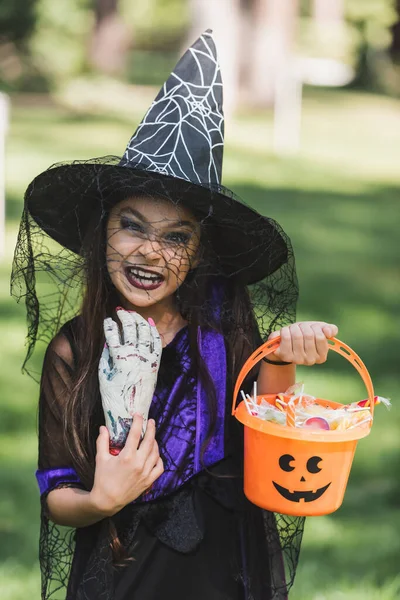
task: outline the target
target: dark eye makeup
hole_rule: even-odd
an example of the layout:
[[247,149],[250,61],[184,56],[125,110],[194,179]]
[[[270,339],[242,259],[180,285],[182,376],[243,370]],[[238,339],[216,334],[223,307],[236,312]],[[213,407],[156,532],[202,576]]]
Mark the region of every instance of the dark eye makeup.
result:
[[[191,238],[191,234],[187,232],[181,231],[170,231],[165,234],[164,238],[168,243],[175,244],[180,244],[184,245],[188,244]],[[127,229],[131,231],[136,233],[145,234],[145,228],[139,223],[127,217],[122,215],[120,219],[120,225],[122,229]]]
[[183,232],[171,232],[165,235],[166,240],[172,243],[179,244],[187,244],[191,238],[190,234]]
[[137,232],[144,233],[144,229],[143,226],[136,222],[125,216],[121,216],[120,222],[121,228],[126,229]]

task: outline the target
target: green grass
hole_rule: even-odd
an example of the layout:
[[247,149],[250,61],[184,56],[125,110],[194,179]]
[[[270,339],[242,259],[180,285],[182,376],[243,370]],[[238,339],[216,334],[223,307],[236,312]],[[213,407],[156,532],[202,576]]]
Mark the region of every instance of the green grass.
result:
[[[392,600],[399,597],[400,515],[400,417],[397,409],[399,317],[398,312],[400,248],[398,241],[400,137],[400,102],[368,94],[330,91],[306,92],[304,107],[301,151],[296,157],[275,157],[271,151],[272,129],[269,113],[244,114],[228,124],[224,183],[232,187],[247,202],[277,220],[289,234],[294,245],[300,283],[299,319],[322,319],[339,325],[339,336],[359,353],[369,368],[378,394],[392,398],[393,406],[390,412],[379,406],[371,435],[359,443],[343,506],[333,515],[307,520],[298,576],[290,600]],[[136,113],[111,116],[73,114],[55,107],[14,105],[7,149],[7,217],[6,256],[0,267],[0,359],[1,363],[0,476],[3,492],[0,497],[0,587],[2,600],[39,599],[39,576],[37,567],[38,495],[35,482],[37,386],[29,377],[20,375],[25,331],[24,308],[9,299],[8,280],[24,190],[33,176],[55,161],[121,153],[137,121],[145,110],[148,99],[146,95],[133,103]],[[343,358],[332,355],[324,366],[299,369],[299,377],[312,394],[349,402],[366,396],[358,374]]]

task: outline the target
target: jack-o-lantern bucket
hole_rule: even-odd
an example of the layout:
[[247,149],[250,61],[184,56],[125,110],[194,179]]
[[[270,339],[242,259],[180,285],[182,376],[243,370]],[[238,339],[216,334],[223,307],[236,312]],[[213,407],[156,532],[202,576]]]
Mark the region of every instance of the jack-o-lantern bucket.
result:
[[[369,434],[372,421],[367,425],[353,428],[346,431],[324,431],[305,428],[297,428],[266,421],[249,413],[243,401],[236,407],[236,400],[242,384],[249,371],[265,356],[275,351],[279,345],[281,339],[278,337],[263,344],[248,359],[239,374],[234,391],[232,413],[244,426],[244,491],[247,498],[255,504],[270,511],[297,516],[313,516],[329,514],[338,509],[342,503],[356,447],[357,441]],[[360,374],[367,388],[370,412],[373,417],[374,403],[374,391],[370,376],[363,362],[347,345],[332,337],[329,341],[329,347],[349,360]],[[320,405],[338,408],[344,406],[336,402],[316,398],[315,402]],[[259,404],[262,398],[274,405],[276,394],[256,396]]]

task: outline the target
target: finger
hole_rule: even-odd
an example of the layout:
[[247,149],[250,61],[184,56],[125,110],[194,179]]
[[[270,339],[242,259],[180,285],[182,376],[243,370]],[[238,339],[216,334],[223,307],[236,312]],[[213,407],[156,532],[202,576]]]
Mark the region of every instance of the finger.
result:
[[150,485],[157,479],[161,476],[164,471],[164,465],[162,460],[160,456],[155,466],[151,472],[149,477],[149,481]]
[[274,355],[278,358],[285,361],[289,362],[293,362],[293,350],[292,345],[291,334],[289,326],[286,326],[281,329],[279,333],[281,337],[280,345],[279,345],[278,349],[274,351]]
[[121,345],[120,337],[119,333],[118,326],[113,320],[112,318],[105,318],[103,325],[104,329],[104,333],[108,347],[112,349],[113,347],[117,347]]
[[96,457],[104,457],[109,455],[109,432],[105,426],[101,426],[99,435],[96,441]]
[[124,339],[124,343],[136,346],[137,344],[137,336],[136,313],[126,311],[122,309],[117,309],[117,314],[122,324],[123,333]]
[[160,456],[159,452],[159,448],[157,443],[158,442],[154,441],[153,445],[146,459],[144,464],[143,471],[146,477],[149,475],[157,463]]
[[338,333],[338,328],[336,325],[332,324],[326,324],[326,322],[322,328],[323,332],[328,339],[334,337],[336,337]]
[[145,461],[152,448],[155,441],[155,421],[152,419],[150,419],[147,424],[146,432],[140,444],[138,452]]
[[120,454],[126,454],[131,453],[131,454],[135,453],[138,449],[140,442],[142,431],[143,421],[143,417],[139,414],[135,412],[133,419],[131,427],[127,437],[125,445]]
[[303,349],[305,357],[304,364],[309,365],[313,365],[319,358],[316,345],[315,331],[312,327],[309,322],[299,323],[299,326],[303,336]]
[[273,332],[268,336],[268,340],[270,340],[274,339],[280,335],[280,330],[278,330]]
[[320,326],[322,330],[326,330],[324,332],[327,338],[328,337],[333,337],[337,335],[338,331],[337,325],[328,323],[321,321],[309,321],[303,323],[313,326]]
[[292,349],[293,357],[293,361],[297,364],[303,364],[305,359],[304,344],[303,334],[301,329],[298,323],[294,323],[289,328],[290,332]]
[[326,336],[324,334],[322,329],[320,325],[313,324],[312,328],[314,332],[317,354],[317,359],[315,363],[320,364],[326,361],[329,349],[329,347]]

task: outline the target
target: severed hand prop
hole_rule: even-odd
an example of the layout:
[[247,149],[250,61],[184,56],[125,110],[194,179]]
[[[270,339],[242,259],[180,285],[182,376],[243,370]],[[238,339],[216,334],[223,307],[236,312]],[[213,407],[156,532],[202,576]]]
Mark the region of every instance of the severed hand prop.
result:
[[124,445],[132,423],[134,413],[139,413],[144,417],[143,426],[145,431],[150,406],[156,385],[162,350],[162,343],[156,327],[151,325],[137,313],[119,309],[116,313],[122,324],[123,334],[123,340],[121,341],[118,326],[111,318],[104,319],[104,330],[106,342],[99,364],[99,384],[106,424],[110,435],[110,452],[117,455]]

